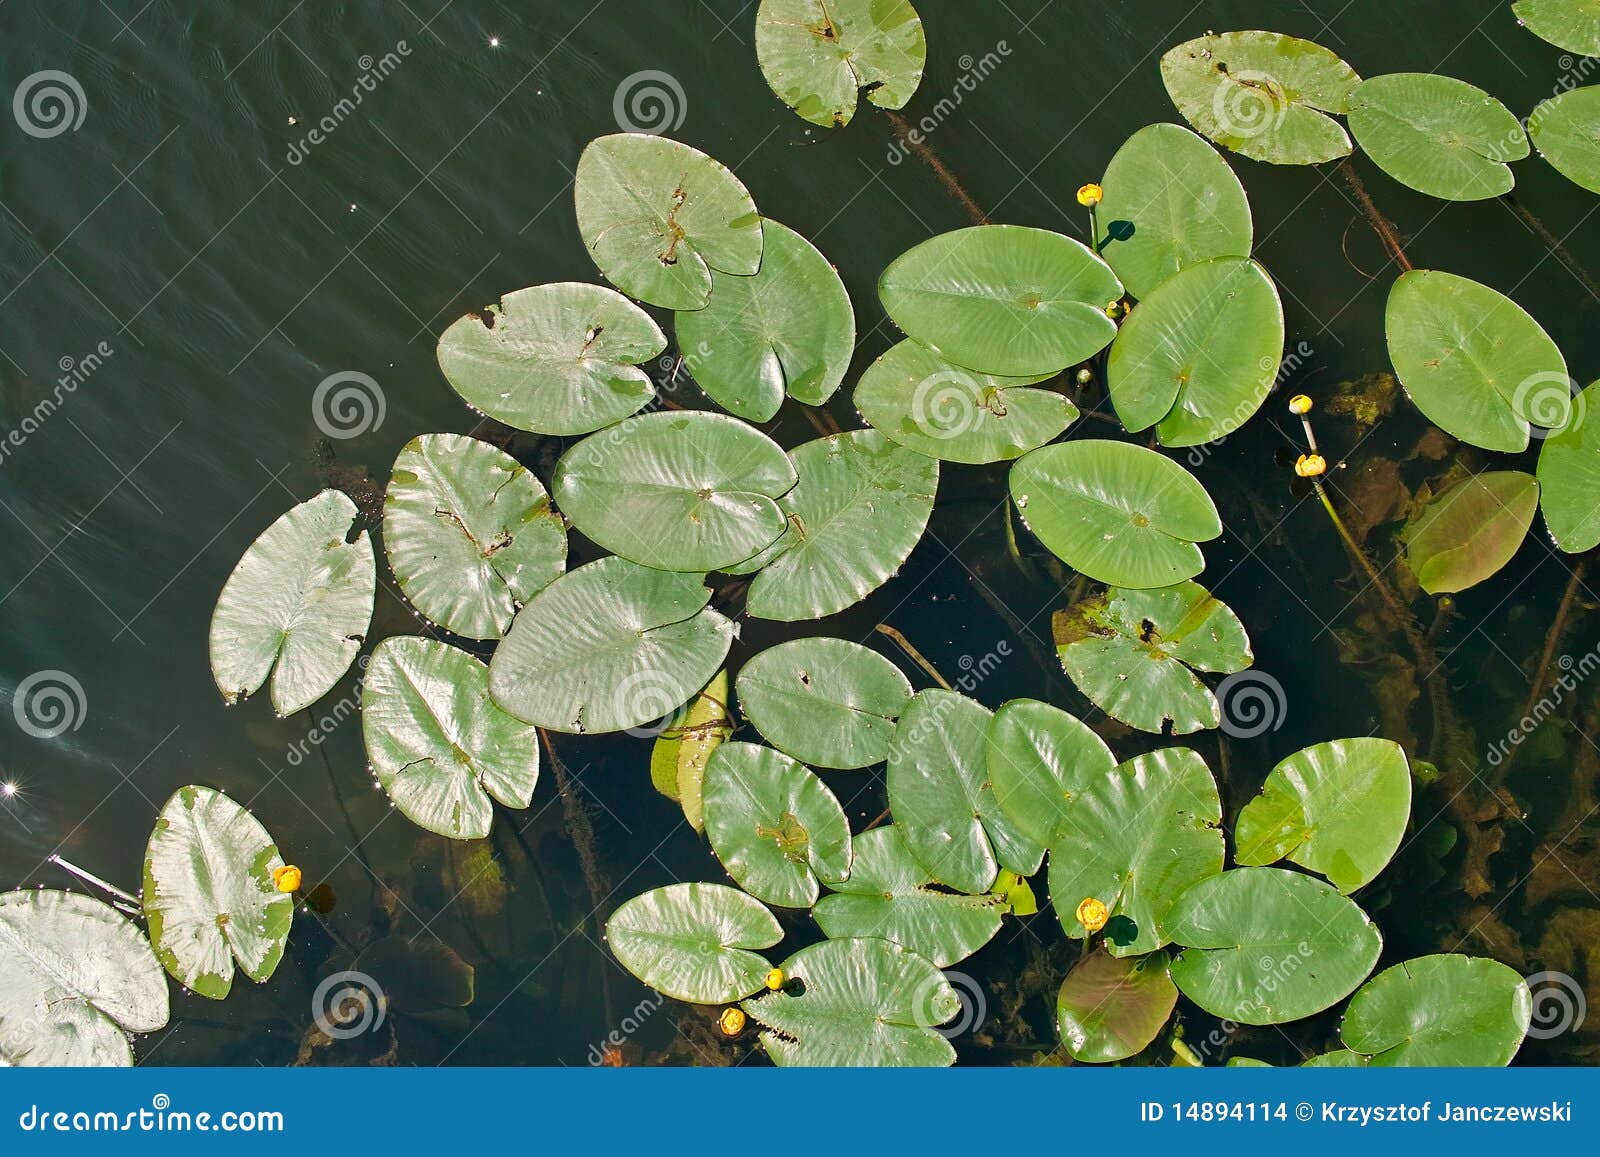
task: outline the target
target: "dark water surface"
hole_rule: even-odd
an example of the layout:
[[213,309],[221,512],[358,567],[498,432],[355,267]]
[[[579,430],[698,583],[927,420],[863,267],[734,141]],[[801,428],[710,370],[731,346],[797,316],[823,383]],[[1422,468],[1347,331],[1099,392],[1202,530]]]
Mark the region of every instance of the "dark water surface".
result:
[[[724,876],[674,806],[649,789],[647,739],[560,739],[556,747],[594,836],[592,850],[557,794],[548,760],[531,810],[500,814],[491,841],[451,846],[396,815],[366,769],[351,675],[308,716],[277,721],[263,698],[226,710],[209,678],[205,631],[218,590],[245,547],[276,515],[330,483],[371,498],[400,447],[419,432],[478,428],[435,367],[434,340],[452,319],[525,284],[598,279],[574,224],[569,177],[586,140],[615,129],[618,85],[648,69],[668,73],[684,94],[676,135],[737,169],[764,213],[805,233],[840,267],[861,323],[856,373],[894,341],[873,289],[889,260],[930,234],[970,224],[968,209],[922,160],[900,160],[890,122],[875,108],[835,135],[811,130],[772,97],[754,62],[754,0],[409,0],[391,3],[6,2],[0,9],[4,94],[41,69],[68,72],[86,94],[82,126],[42,140],[4,123],[0,138],[0,426],[17,431],[46,397],[62,404],[0,462],[0,687],[7,697],[37,672],[64,672],[82,688],[70,730],[40,739],[0,717],[0,770],[18,794],[0,798],[0,884],[66,886],[52,851],[132,890],[156,810],[179,784],[207,782],[249,803],[291,859],[338,894],[327,917],[300,916],[285,963],[266,986],[241,983],[225,1004],[177,996],[172,1027],[137,1048],[148,1063],[586,1063],[593,1043],[630,1018],[628,1059],[738,1062],[749,1049],[716,1045],[701,1011],[661,1008],[604,954],[592,912],[666,881]],[[1309,742],[1383,731],[1439,764],[1445,779],[1417,802],[1417,829],[1460,832],[1439,873],[1403,861],[1369,896],[1388,941],[1385,959],[1456,948],[1586,977],[1599,903],[1584,800],[1596,773],[1592,742],[1557,722],[1520,754],[1509,785],[1525,820],[1488,804],[1486,744],[1518,718],[1570,566],[1535,533],[1509,570],[1465,596],[1434,638],[1451,733],[1385,633],[1325,517],[1283,465],[1293,439],[1280,398],[1196,467],[1227,523],[1203,578],[1250,628],[1259,665],[1286,688],[1281,725],[1254,740],[1193,739],[1222,780],[1230,818],[1276,760]],[[918,0],[929,34],[929,71],[906,116],[914,121],[957,92],[928,139],[953,178],[991,219],[1084,233],[1074,193],[1137,127],[1177,117],[1158,78],[1160,52],[1208,29],[1268,27],[1321,40],[1365,74],[1432,69],[1478,83],[1523,113],[1584,66],[1520,30],[1500,0],[1089,3],[1085,0]],[[896,582],[817,629],[874,642],[927,682],[873,626],[893,624],[948,676],[970,673],[985,704],[1033,695],[1097,718],[1049,661],[1049,613],[1067,597],[1006,550],[1003,469],[946,466],[931,531]],[[1279,280],[1296,357],[1285,385],[1332,398],[1338,384],[1388,370],[1381,314],[1394,269],[1336,167],[1280,169],[1230,157],[1252,197],[1259,257]],[[1551,331],[1581,382],[1600,373],[1596,297],[1572,264],[1600,270],[1594,200],[1536,159],[1517,165],[1517,199],[1569,252],[1555,255],[1506,200],[1451,206],[1407,192],[1358,157],[1356,166],[1418,267],[1445,268],[1509,292]],[[1049,1001],[1070,957],[1047,910],[959,966],[982,982],[987,1010],[962,1059],[1009,1064],[1053,1038]],[[1426,425],[1404,404],[1369,427],[1328,415],[1320,430],[1330,457],[1351,456],[1331,480],[1353,522],[1394,523],[1398,493],[1453,465],[1417,450]],[[361,954],[396,1002],[382,1029],[323,1049],[306,1044],[313,990]],[[383,420],[355,438],[328,438],[312,402],[319,382],[340,371],[369,375],[382,391]],[[444,946],[477,967],[476,999],[467,1009],[431,1010],[430,962]],[[1237,1049],[1284,1062],[1325,1043],[1329,1020],[1242,1037]],[[882,810],[879,772],[830,775],[858,827]],[[384,574],[371,638],[422,629]],[[1504,834],[1480,897],[1466,884],[1483,849],[1471,827]],[[547,480],[560,440],[524,438],[514,449]],[[770,429],[788,447],[816,436],[792,403]],[[791,629],[746,621],[734,664]],[[1527,1049],[1531,1060],[1583,1056],[1583,1037]],[[1124,758],[1157,743],[1111,726],[1104,731]],[[1593,620],[1579,617],[1561,652],[1594,648]],[[346,117],[334,107],[374,71],[386,73]],[[1561,711],[1593,728],[1593,688]],[[1390,524],[1368,541],[1381,566],[1393,558]],[[848,428],[853,376],[829,408]],[[322,144],[300,142],[328,114],[340,121]],[[677,403],[705,405],[692,385],[679,384]],[[960,83],[989,54],[981,84]]]

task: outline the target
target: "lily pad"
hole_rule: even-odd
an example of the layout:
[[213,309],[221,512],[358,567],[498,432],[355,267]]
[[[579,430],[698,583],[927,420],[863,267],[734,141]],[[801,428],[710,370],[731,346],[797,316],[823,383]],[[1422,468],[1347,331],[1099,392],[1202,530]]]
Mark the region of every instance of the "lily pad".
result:
[[1091,578],[1109,585],[1138,589],[1167,586],[1192,578],[1205,567],[1198,543],[1218,537],[1223,530],[1213,502],[1199,482],[1180,465],[1154,451],[1136,445],[1105,440],[1085,440],[1048,446],[1024,456],[1010,469],[1010,494],[1027,525],[1055,556]]
[[226,702],[233,704],[257,691],[272,676],[271,699],[277,715],[286,716],[319,700],[343,676],[358,652],[371,621],[377,573],[371,542],[365,530],[349,539],[358,512],[353,502],[340,491],[329,489],[283,514],[251,544],[231,573],[219,597],[210,625],[210,658],[214,679]]
[[760,69],[775,94],[805,120],[824,127],[847,126],[856,111],[858,89],[878,108],[899,109],[908,102],[920,83],[926,59],[925,35],[919,16],[909,0],[762,0],[756,16],[756,49]]
[[807,405],[824,405],[841,383],[853,354],[856,330],[854,315],[845,287],[831,264],[808,240],[779,222],[763,220],[764,246],[760,270],[752,277],[713,272],[711,301],[703,310],[680,312],[675,317],[676,339],[690,374],[709,397],[734,414],[757,423],[775,417],[786,394]]
[[1257,160],[1277,164],[1317,164],[1349,155],[1352,146],[1344,129],[1328,114],[1345,114],[1349,95],[1362,78],[1333,52],[1313,42],[1273,32],[1254,30],[1205,35],[1170,49],[1161,60],[1162,79],[1176,107],[1200,133],[1220,145]]
[[736,726],[730,707],[729,680],[724,669],[694,699],[687,709],[656,740],[651,757],[651,777],[658,790],[680,804],[691,827],[698,832],[704,828],[702,787],[705,769],[712,753],[731,736]]
[[1382,939],[1376,927],[1356,904],[1319,879],[1284,869],[1249,867],[1232,870],[1196,884],[1177,901],[1167,919],[1167,932],[1183,949],[1171,963],[1171,977],[1183,994],[1217,1017],[1243,1024],[1280,1024],[1325,1010],[1355,990],[1370,973],[1381,953]]
[[1153,124],[1134,132],[1113,157],[1102,179],[1103,197],[1097,212],[1101,231],[1100,252],[1133,297],[1143,299],[1178,271],[1217,257],[1249,257],[1253,235],[1252,215],[1245,190],[1227,162],[1204,139],[1176,124]]
[[831,885],[845,881],[852,871],[851,837],[844,814],[835,796],[810,769],[775,750],[743,742],[729,742],[718,747],[708,760],[703,787],[706,833],[717,856],[738,884],[756,898],[781,907],[808,908],[817,900],[819,879]]
[[1109,266],[1079,241],[1051,231],[1013,225],[983,225],[934,236],[900,256],[883,272],[878,289],[885,309],[905,333],[946,360],[977,372],[1007,376],[1049,375],[1087,359],[1108,345],[1117,331],[1105,308],[1122,296],[1122,285]]
[[1155,425],[1158,439],[1165,446],[1184,447],[1216,441],[1235,431],[1256,412],[1272,390],[1283,352],[1284,326],[1282,306],[1273,282],[1259,263],[1243,258],[1219,258],[1191,265],[1157,287],[1129,315],[1112,346],[1107,364],[1107,389],[1118,416],[1129,431],[1138,432]]
[[814,440],[795,449],[790,455],[800,482],[778,502],[788,520],[788,528],[769,551],[732,571],[736,573],[758,571],[749,589],[746,606],[752,617],[786,621],[820,618],[851,607],[894,575],[920,540],[932,510],[939,472],[938,461],[889,442],[876,430],[855,430]]
[[794,487],[797,475],[788,455],[765,434],[735,417],[699,411],[662,411],[632,418],[571,448],[560,460],[551,485],[559,507],[580,531],[603,547],[640,564],[664,570],[702,572],[721,569],[747,560],[774,542],[786,527],[776,499]]
[[1107,948],[1116,957],[1140,955],[1162,947],[1172,938],[1167,928],[1170,909],[1191,886],[1222,872],[1224,851],[1220,800],[1215,782],[1203,759],[1190,749],[1171,748],[1137,756],[1090,780],[1067,802],[1050,851],[1049,888],[1056,914],[1070,937],[1081,940],[1087,931],[1074,914],[1085,898],[1096,898],[1108,909]]
[[1007,702],[993,713],[987,737],[987,775],[1000,808],[1024,837],[1047,848],[1054,838],[1069,801],[1087,784],[1110,773],[1117,762],[1108,747],[1089,727],[1070,714],[1047,703],[1027,698]]
[[1327,877],[1340,891],[1348,894],[1372,881],[1395,855],[1411,815],[1411,771],[1403,748],[1386,739],[1357,737],[1310,746],[1280,761],[1268,776],[1260,794],[1240,812],[1236,829],[1236,860],[1245,865],[1270,864],[1284,858]]
[[895,942],[931,961],[937,968],[945,968],[971,955],[994,937],[1001,925],[1006,901],[993,893],[979,896],[955,894],[932,886],[935,882],[908,849],[897,826],[889,825],[857,834],[852,841],[854,857],[849,880],[833,886],[834,893],[819,899],[813,911],[818,924],[829,938],[877,937]]
[[816,637],[792,640],[756,654],[739,673],[737,683],[739,702],[746,717],[772,745],[811,766],[847,769],[867,767],[885,760],[894,722],[913,695],[909,680],[892,662],[864,646],[837,638]]
[[520,606],[564,571],[567,550],[565,522],[551,507],[548,493],[537,478],[508,455],[490,444],[455,434],[430,434],[411,440],[398,455],[384,501],[383,539],[389,561],[402,590],[419,613],[446,630],[470,639],[499,639]]
[[551,435],[580,435],[609,426],[640,410],[655,397],[655,386],[639,365],[664,351],[667,339],[650,316],[619,293],[601,286],[571,282],[540,285],[509,293],[496,305],[458,319],[440,336],[437,353],[439,365],[450,385],[473,409],[513,428]]
[[1427,418],[1456,438],[1492,451],[1521,452],[1530,444],[1530,421],[1542,426],[1564,424],[1571,403],[1565,359],[1541,326],[1514,302],[1492,289],[1462,277],[1438,271],[1414,270],[1401,275],[1390,292],[1386,314],[1386,333],[1391,360],[1407,393]]
[[693,1003],[716,1004],[742,999],[762,989],[771,966],[756,950],[770,948],[781,940],[784,933],[775,917],[763,904],[735,888],[710,883],[680,883],[649,891],[622,904],[606,924],[606,941],[618,961],[642,982],[666,996]]
[[779,1066],[949,1066],[955,1059],[954,1048],[934,1027],[959,1015],[962,1000],[937,968],[924,958],[886,939],[829,939],[802,948],[780,965],[789,981],[781,991],[767,993],[743,1002],[742,1008],[765,1029],[760,1038],[771,1060]]
[[1572,89],[1542,102],[1528,118],[1528,134],[1542,157],[1570,181],[1591,192],[1600,193],[1600,85]]
[[1407,561],[1423,590],[1435,595],[1461,591],[1485,581],[1511,561],[1525,538],[1539,505],[1539,483],[1535,477],[1520,471],[1485,471],[1463,480],[1432,498],[1420,514],[1403,532]]
[[591,256],[607,279],[628,295],[652,305],[675,310],[701,309],[710,303],[713,271],[745,276],[756,274],[762,262],[762,223],[747,189],[727,167],[688,145],[656,135],[623,133],[598,137],[585,147],[576,169],[574,193],[579,230]]
[[166,1026],[169,1016],[168,990],[161,964],[140,930],[110,906],[74,892],[29,889],[0,894],[0,1062],[20,1066],[131,1066],[134,1059],[127,1033],[149,1033]]
[[1600,382],[1587,387],[1575,400],[1573,416],[1565,428],[1547,438],[1541,450],[1537,469],[1541,505],[1549,532],[1563,551],[1579,554],[1600,545]]
[[1480,200],[1506,194],[1516,182],[1506,163],[1529,155],[1528,138],[1517,118],[1500,102],[1478,87],[1454,78],[1427,73],[1397,73],[1366,79],[1347,95],[1349,131],[1372,160],[1397,181],[1424,194],[1451,201]]
[[1558,47],[1583,56],[1600,56],[1600,6],[1593,0],[1517,0],[1511,5],[1517,21],[1535,35]]
[[456,840],[488,837],[493,823],[493,800],[516,809],[528,807],[538,778],[540,756],[536,729],[501,709],[490,696],[490,668],[469,654],[439,641],[413,635],[386,638],[374,651],[362,688],[362,727],[368,758],[382,787],[405,817],[427,830]]
[[854,395],[855,405],[868,422],[894,442],[932,458],[972,464],[1011,460],[1054,439],[1078,418],[1079,410],[1066,396],[1047,388],[1032,388],[1035,377],[1010,378],[978,373],[951,364],[918,342],[902,340],[874,362],[863,375]]
[[1135,957],[1114,957],[1100,949],[1081,961],[1064,979],[1057,994],[1057,1024],[1064,1047],[1077,1062],[1096,1064],[1111,1063],[1137,1055],[1155,1039],[1172,1015],[1178,993],[1168,973],[1168,955],[1163,951]]
[[936,688],[919,691],[902,713],[889,744],[886,773],[887,799],[906,846],[933,879],[963,893],[976,894],[990,890],[1001,866],[1027,876],[1038,869],[1044,846],[1024,835],[1001,809],[989,780],[987,740],[992,712],[965,696]]
[[249,978],[261,982],[271,977],[282,957],[294,914],[293,896],[277,891],[272,873],[285,864],[269,833],[249,811],[219,791],[196,784],[180,788],[164,805],[148,841],[144,863],[143,907],[152,944],[163,966],[180,983],[204,997],[221,1001],[230,992],[236,964]]
[[490,690],[496,704],[524,721],[570,734],[618,731],[657,719],[684,703],[718,671],[731,645],[735,629],[729,620],[707,606],[711,595],[701,576],[653,570],[617,557],[606,557],[567,573],[535,596],[518,615],[490,663]]
[[1521,1046],[1532,1017],[1532,996],[1520,974],[1497,961],[1454,954],[1438,954],[1413,959],[1390,967],[1368,981],[1350,1001],[1339,1031],[1345,1046],[1378,1067],[1496,1067],[1508,1065]]

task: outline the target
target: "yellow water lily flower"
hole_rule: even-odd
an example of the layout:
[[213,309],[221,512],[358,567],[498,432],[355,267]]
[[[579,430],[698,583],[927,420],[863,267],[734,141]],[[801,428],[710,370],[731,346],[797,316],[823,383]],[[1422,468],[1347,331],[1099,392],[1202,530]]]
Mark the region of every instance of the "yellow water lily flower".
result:
[[1298,476],[1305,478],[1311,478],[1323,475],[1326,470],[1326,461],[1320,454],[1308,454],[1300,456],[1295,465],[1295,471]]
[[1310,412],[1313,407],[1312,399],[1308,395],[1298,394],[1291,398],[1289,402],[1289,408],[1293,414],[1304,415]]
[[1079,188],[1076,195],[1079,204],[1089,208],[1096,205],[1102,200],[1103,191],[1100,185],[1093,183],[1088,183]]
[[778,991],[782,989],[786,980],[784,972],[781,968],[774,967],[767,974],[765,980],[766,987],[772,991]]
[[1089,933],[1098,932],[1104,928],[1110,918],[1107,906],[1095,897],[1087,897],[1078,906],[1076,912],[1077,919]]
[[274,870],[272,874],[273,884],[280,893],[294,893],[300,889],[302,882],[302,871],[295,865],[282,865]]
[[746,1016],[742,1010],[736,1007],[729,1007],[724,1010],[719,1019],[718,1025],[722,1034],[728,1037],[736,1037],[742,1033],[746,1024]]

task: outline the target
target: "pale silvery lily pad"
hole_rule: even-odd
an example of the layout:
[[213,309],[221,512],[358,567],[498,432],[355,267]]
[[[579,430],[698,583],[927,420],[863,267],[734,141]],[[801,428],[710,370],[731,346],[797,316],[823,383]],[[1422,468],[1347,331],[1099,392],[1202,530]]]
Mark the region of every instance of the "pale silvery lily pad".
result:
[[761,71],[775,94],[805,120],[824,127],[846,126],[856,111],[858,88],[876,106],[895,110],[907,104],[921,80],[926,57],[926,41],[921,21],[909,0],[762,0],[756,16],[756,50]]

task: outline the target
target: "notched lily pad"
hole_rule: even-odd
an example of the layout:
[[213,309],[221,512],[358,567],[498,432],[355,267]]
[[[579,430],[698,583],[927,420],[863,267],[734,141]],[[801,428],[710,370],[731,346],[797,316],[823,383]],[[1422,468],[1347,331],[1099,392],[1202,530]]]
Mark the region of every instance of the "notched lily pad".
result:
[[770,948],[782,939],[783,931],[773,914],[757,900],[734,888],[710,883],[678,883],[641,894],[621,905],[606,923],[606,941],[619,962],[641,981],[664,995],[693,1003],[716,1004],[742,999],[762,989],[770,963],[755,950]]
[[1168,974],[1168,955],[1163,951],[1135,957],[1114,957],[1100,949],[1084,959],[1064,978],[1057,995],[1057,1024],[1063,1045],[1075,1061],[1103,1065],[1135,1056],[1154,1040],[1174,1012],[1178,991]]
[[773,746],[812,766],[847,769],[866,767],[884,761],[895,721],[913,695],[910,683],[894,664],[874,651],[843,639],[818,637],[792,640],[758,653],[742,668],[736,681],[740,705],[747,718]]
[[1461,591],[1489,579],[1512,560],[1525,538],[1539,505],[1539,483],[1535,477],[1520,471],[1485,471],[1465,479],[1434,496],[1402,533],[1406,560],[1424,591],[1436,595]]
[[1348,95],[1348,118],[1351,134],[1376,164],[1399,182],[1428,195],[1451,201],[1481,200],[1508,193],[1516,183],[1507,163],[1525,158],[1530,150],[1527,136],[1517,118],[1493,96],[1464,81],[1428,73],[1398,73],[1371,78],[1356,86]]
[[1507,1065],[1516,1055],[1531,1023],[1533,996],[1520,974],[1495,960],[1452,954],[1438,954],[1409,960],[1386,969],[1366,983],[1351,1000],[1339,1030],[1346,1047],[1374,1066],[1498,1067]]
[[842,127],[850,122],[856,109],[858,88],[877,107],[899,109],[907,103],[920,84],[926,57],[925,35],[919,16],[909,0],[763,0],[756,15],[756,50],[761,71],[775,94],[805,120],[824,127]]

